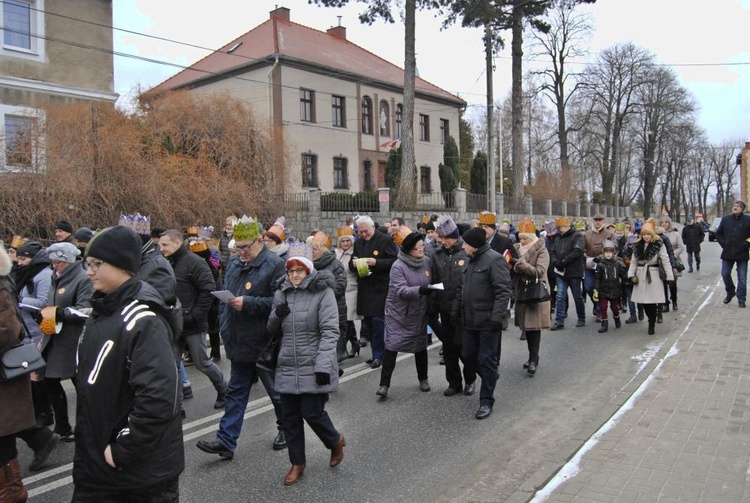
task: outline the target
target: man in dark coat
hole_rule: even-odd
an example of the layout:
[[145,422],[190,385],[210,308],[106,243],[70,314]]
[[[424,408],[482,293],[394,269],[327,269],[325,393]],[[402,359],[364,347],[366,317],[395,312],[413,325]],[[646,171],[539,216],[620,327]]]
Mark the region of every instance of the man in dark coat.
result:
[[480,227],[485,231],[487,240],[491,249],[495,251],[505,258],[506,251],[513,257],[518,258],[518,254],[510,238],[497,231],[497,217],[494,212],[484,211],[479,214],[479,219]]
[[557,292],[555,315],[555,322],[550,330],[560,330],[564,328],[564,321],[567,315],[568,288],[570,288],[574,299],[578,321],[576,327],[585,326],[585,310],[581,288],[581,281],[584,275],[584,261],[585,243],[583,235],[570,225],[569,220],[565,217],[557,218],[555,222],[558,229],[558,237],[553,241],[550,253],[551,266],[556,276]]
[[701,226],[695,224],[694,217],[688,216],[686,220],[686,223],[682,230],[682,238],[686,248],[688,265],[688,273],[692,273],[694,260],[697,271],[700,271],[700,267],[701,259],[700,255],[701,249],[701,244],[704,240],[705,236],[705,232]]
[[[154,242],[150,234],[141,234],[140,236],[143,243],[141,254],[141,263],[139,271],[139,278],[148,283],[158,291],[167,304],[172,304],[175,296],[176,280],[173,270],[167,259],[161,254],[158,242]],[[159,234],[159,240],[161,235],[162,230]]]
[[384,334],[384,323],[385,303],[388,292],[390,270],[397,257],[397,249],[390,235],[375,231],[374,223],[371,218],[364,216],[357,220],[360,237],[355,243],[353,249],[353,257],[348,266],[354,272],[358,272],[356,259],[364,259],[368,268],[368,274],[359,273],[358,283],[357,314],[363,316],[364,329],[370,333],[372,350],[372,358],[367,361],[373,368],[381,367],[385,349]]
[[231,372],[224,413],[215,440],[197,442],[199,450],[232,460],[242,428],[245,411],[253,383],[259,379],[263,384],[273,404],[279,430],[273,445],[276,450],[286,448],[287,444],[281,425],[281,405],[279,393],[275,390],[274,372],[265,370],[256,365],[257,359],[268,343],[270,336],[266,327],[271,310],[274,294],[286,274],[284,261],[263,244],[263,227],[250,217],[244,217],[232,228],[238,254],[230,258],[223,280],[223,288],[236,296],[227,303],[222,303],[220,311],[220,331],[227,357],[231,363]]
[[173,347],[178,364],[185,347],[187,347],[197,369],[208,377],[217,392],[217,398],[214,404],[214,409],[223,409],[225,404],[227,384],[222,372],[216,364],[211,361],[207,354],[206,341],[208,326],[208,317],[214,298],[211,292],[216,289],[214,278],[205,260],[188,250],[181,233],[176,230],[167,230],[160,238],[161,252],[171,264],[177,281],[175,294],[182,304],[183,322],[182,334],[175,340]]
[[483,419],[491,415],[494,404],[494,390],[497,383],[502,331],[508,327],[509,314],[508,309],[512,291],[511,285],[510,272],[505,261],[500,254],[491,249],[486,240],[485,230],[479,228],[472,228],[463,235],[463,247],[469,260],[463,275],[463,280],[458,293],[458,309],[456,314],[462,318],[464,329],[462,343],[462,355],[471,373],[478,373],[482,380],[480,391],[480,406],[475,415],[476,419]]
[[[746,204],[742,201],[738,200],[733,203],[731,214],[723,217],[716,232],[716,238],[722,248],[721,258],[722,262],[722,276],[725,286],[726,296],[722,303],[729,304],[733,298],[737,296],[739,308],[746,308],[746,289],[748,258],[748,248],[750,244],[747,240],[750,238],[750,215],[745,214]],[[732,277],[732,270],[736,263],[737,271],[737,284],[736,289]]]

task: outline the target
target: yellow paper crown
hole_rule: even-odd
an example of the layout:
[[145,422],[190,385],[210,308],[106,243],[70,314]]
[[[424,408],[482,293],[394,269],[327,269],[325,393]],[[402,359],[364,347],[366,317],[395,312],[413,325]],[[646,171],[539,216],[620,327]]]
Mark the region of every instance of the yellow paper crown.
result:
[[244,215],[233,228],[233,236],[236,241],[242,241],[253,240],[259,238],[261,234],[258,222],[251,217]]
[[493,212],[487,211],[483,211],[479,213],[479,221],[480,225],[495,225],[497,222],[497,215]]
[[555,219],[555,226],[560,227],[566,226],[570,225],[570,220],[566,217],[560,217]]
[[519,234],[536,234],[536,227],[533,219],[529,218],[522,218],[519,224],[518,231]]
[[338,238],[345,236],[353,236],[354,234],[353,230],[348,226],[344,226],[336,229]]
[[403,241],[408,235],[412,233],[412,232],[409,228],[404,225],[401,225],[398,234],[394,235],[394,241],[398,246],[402,246]]

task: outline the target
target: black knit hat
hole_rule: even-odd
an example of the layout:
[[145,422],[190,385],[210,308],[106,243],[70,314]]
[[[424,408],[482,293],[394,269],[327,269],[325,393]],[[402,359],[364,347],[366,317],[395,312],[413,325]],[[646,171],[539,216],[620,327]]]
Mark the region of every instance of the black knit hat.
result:
[[120,225],[104,229],[95,235],[89,243],[86,250],[86,257],[92,257],[97,258],[113,266],[126,271],[134,275],[138,273],[140,267],[142,243],[140,237],[131,229]]
[[16,252],[17,256],[21,256],[30,258],[34,258],[42,249],[41,243],[34,241],[27,241],[20,246]]
[[72,234],[74,230],[72,224],[69,222],[65,220],[60,220],[55,224],[54,229],[54,230],[58,230],[58,229]]
[[74,239],[79,242],[88,243],[94,235],[93,231],[87,227],[80,227],[74,234]]
[[462,238],[466,243],[474,248],[480,248],[487,243],[487,237],[486,233],[484,229],[480,227],[476,227],[468,230],[463,234]]
[[418,243],[424,239],[424,236],[420,232],[416,231],[411,233],[404,238],[402,242],[401,249],[404,253],[409,254],[415,247]]

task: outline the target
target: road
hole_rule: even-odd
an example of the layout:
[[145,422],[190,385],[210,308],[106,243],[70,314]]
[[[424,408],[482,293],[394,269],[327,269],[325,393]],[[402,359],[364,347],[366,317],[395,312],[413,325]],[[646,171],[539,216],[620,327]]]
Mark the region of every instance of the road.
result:
[[[286,451],[272,451],[271,444],[275,434],[275,419],[262,385],[254,387],[238,448],[231,462],[200,452],[194,445],[200,439],[213,439],[221,414],[212,409],[215,394],[208,380],[191,366],[188,370],[196,397],[185,402],[188,416],[184,423],[186,467],[180,481],[182,502],[235,502],[239,501],[290,502],[330,501],[391,502],[505,501],[517,499],[519,487],[544,483],[538,474],[553,471],[588,435],[609,418],[637,382],[643,379],[648,363],[673,333],[682,332],[692,312],[720,279],[719,245],[715,243],[704,243],[702,270],[679,279],[680,311],[666,313],[654,336],[647,336],[646,321],[600,334],[587,302],[587,326],[575,329],[569,319],[566,330],[543,333],[538,373],[532,378],[522,368],[528,353],[515,327],[504,334],[494,413],[484,421],[474,419],[479,396],[442,396],[446,385],[443,368],[439,363],[439,343],[429,349],[431,393],[420,393],[412,355],[400,355],[387,401],[376,398],[380,371],[370,369],[363,362],[371,354],[368,346],[359,357],[344,362],[345,373],[338,394],[333,394],[327,408],[335,425],[347,438],[344,461],[336,470],[328,467],[329,452],[307,428],[307,467],[304,478],[295,486],[282,486],[289,464]],[[33,503],[71,501],[73,444],[61,444],[51,456],[48,468],[36,474],[23,473]],[[32,455],[26,446],[18,442],[22,465],[26,467]],[[228,376],[229,362],[224,359],[220,365]],[[75,404],[74,393],[69,393],[72,411]]]

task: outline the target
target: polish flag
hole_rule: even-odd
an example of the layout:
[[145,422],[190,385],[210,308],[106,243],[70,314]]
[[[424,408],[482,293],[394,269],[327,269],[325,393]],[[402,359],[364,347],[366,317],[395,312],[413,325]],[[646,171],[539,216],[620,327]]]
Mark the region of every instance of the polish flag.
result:
[[387,141],[385,142],[380,145],[381,148],[387,148],[392,149],[390,148],[395,148],[398,143],[401,140],[397,139],[393,139],[395,140]]

